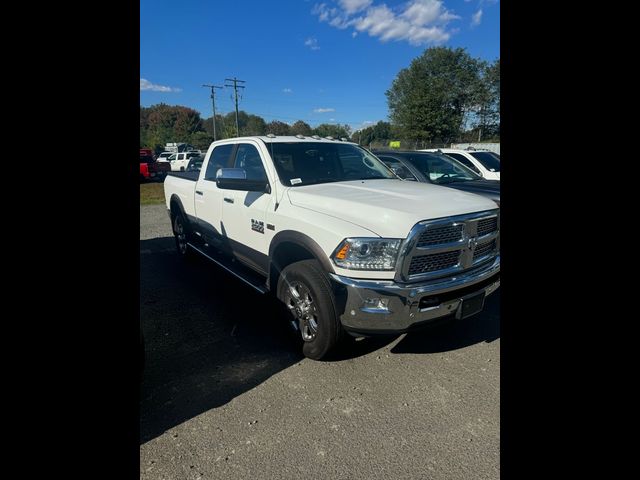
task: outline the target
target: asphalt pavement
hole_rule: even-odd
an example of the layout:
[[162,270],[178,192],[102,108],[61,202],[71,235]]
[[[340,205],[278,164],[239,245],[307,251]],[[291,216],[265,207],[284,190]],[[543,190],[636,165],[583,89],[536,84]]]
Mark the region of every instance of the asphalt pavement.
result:
[[465,320],[412,334],[359,340],[331,361],[319,362],[303,358],[297,338],[292,336],[274,299],[256,292],[205,259],[184,263],[177,256],[165,206],[140,206],[140,315],[146,343],[146,366],[140,389],[140,479],[304,479],[496,479],[500,477],[500,289],[487,299],[484,312]]

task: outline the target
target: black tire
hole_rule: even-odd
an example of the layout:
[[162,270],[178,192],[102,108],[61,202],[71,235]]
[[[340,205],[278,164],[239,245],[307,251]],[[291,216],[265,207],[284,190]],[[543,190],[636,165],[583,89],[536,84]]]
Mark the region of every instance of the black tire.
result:
[[183,259],[190,259],[193,255],[193,251],[187,244],[191,239],[189,224],[182,212],[178,211],[173,216],[173,220],[172,225],[176,247],[179,256]]
[[316,360],[322,360],[334,351],[343,338],[345,334],[337,314],[336,303],[329,280],[325,273],[317,261],[313,260],[304,260],[290,264],[283,270],[278,281],[277,290],[278,299],[284,303],[288,310],[292,323],[298,324],[298,328],[303,341],[303,353],[306,357]]

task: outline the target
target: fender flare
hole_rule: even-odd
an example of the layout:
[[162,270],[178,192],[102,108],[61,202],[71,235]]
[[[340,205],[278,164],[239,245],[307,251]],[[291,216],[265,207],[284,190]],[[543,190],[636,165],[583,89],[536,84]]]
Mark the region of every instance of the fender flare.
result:
[[173,213],[171,207],[174,203],[175,203],[182,214],[186,217],[186,215],[184,207],[181,200],[178,195],[174,193],[171,197],[170,200],[169,204],[170,208],[169,209],[171,214]]
[[324,270],[330,273],[335,273],[332,263],[325,253],[315,240],[305,234],[291,230],[284,230],[277,233],[273,238],[269,247],[269,255],[270,265],[272,264],[273,254],[277,247],[284,242],[290,242],[303,247],[311,253],[316,260],[320,263]]

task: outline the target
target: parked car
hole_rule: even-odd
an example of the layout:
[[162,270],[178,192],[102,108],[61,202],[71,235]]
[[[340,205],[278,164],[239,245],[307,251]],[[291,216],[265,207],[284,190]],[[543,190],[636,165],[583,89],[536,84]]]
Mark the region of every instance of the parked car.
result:
[[[317,138],[271,135],[220,140],[211,144],[200,171],[169,174],[164,183],[165,199],[178,253],[183,258],[201,254],[261,293],[271,293],[285,305],[291,323],[303,339],[303,354],[312,359],[324,359],[345,337],[378,334],[397,334],[437,321],[466,318],[483,310],[484,298],[500,286],[500,209],[489,199],[463,191],[399,179],[378,158],[355,143]],[[270,321],[268,312],[252,312],[250,304],[242,310]]]
[[487,180],[500,180],[500,159],[499,155],[493,152],[482,150],[469,149],[465,150],[455,149],[444,148],[440,149],[431,149],[419,150],[428,152],[440,151],[450,156],[480,175]]
[[500,206],[500,181],[487,180],[449,156],[438,152],[408,151],[396,151],[374,150],[373,153],[398,175],[402,179],[410,181],[416,181],[440,185],[482,195],[494,201]]
[[172,152],[164,151],[166,152],[162,152],[157,156],[156,160],[160,162],[168,162],[171,155],[173,155],[173,152]]
[[165,179],[166,173],[170,171],[170,164],[166,162],[157,162],[154,157],[141,149],[140,154],[140,182],[143,182],[151,180],[160,180]]
[[168,157],[171,167],[171,171],[185,171],[187,168],[191,159],[201,157],[200,153],[193,151],[189,151],[187,152],[175,153]]

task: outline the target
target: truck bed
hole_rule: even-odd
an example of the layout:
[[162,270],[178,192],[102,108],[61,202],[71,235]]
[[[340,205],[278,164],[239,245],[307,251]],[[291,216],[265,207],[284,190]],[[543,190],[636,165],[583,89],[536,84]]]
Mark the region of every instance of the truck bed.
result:
[[198,180],[200,172],[198,171],[193,171],[179,172],[169,171],[168,170],[167,175],[175,176],[181,178],[195,182]]

